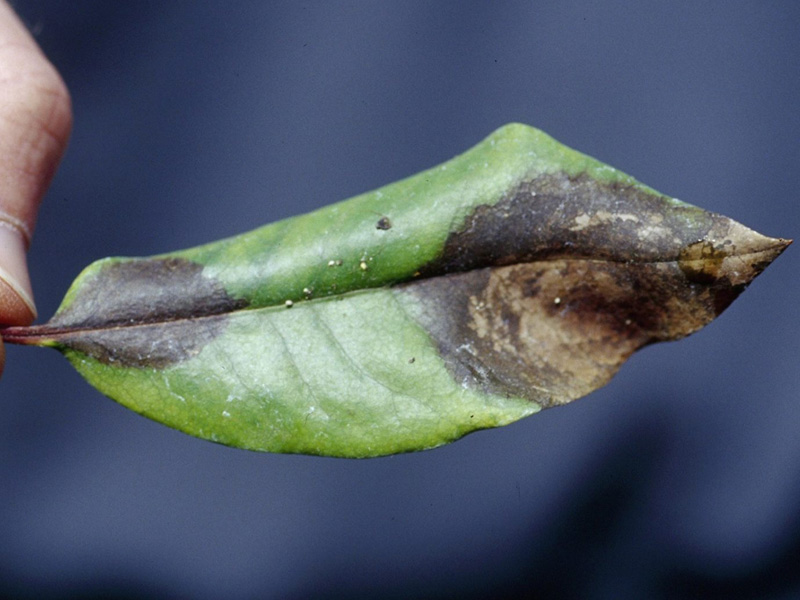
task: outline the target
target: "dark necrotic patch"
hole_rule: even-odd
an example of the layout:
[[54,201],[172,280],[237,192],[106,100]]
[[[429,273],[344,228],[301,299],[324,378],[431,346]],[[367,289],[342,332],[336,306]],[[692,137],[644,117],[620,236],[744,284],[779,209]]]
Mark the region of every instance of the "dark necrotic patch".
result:
[[712,225],[713,215],[689,205],[677,205],[657,194],[637,186],[602,182],[585,175],[573,177],[563,173],[553,173],[523,182],[496,204],[478,206],[466,219],[461,227],[448,236],[440,256],[420,270],[422,276],[430,277],[446,273],[462,272],[480,268],[559,258],[586,258],[624,262],[675,260],[684,246],[704,237]]
[[247,301],[232,298],[218,281],[203,275],[203,266],[181,258],[164,258],[160,259],[133,259],[110,263],[96,273],[92,279],[83,282],[72,303],[64,310],[59,312],[49,324],[53,326],[80,328],[152,323],[227,313],[247,306]]
[[194,357],[209,343],[224,331],[227,317],[222,314],[198,319],[171,321],[132,326],[64,331],[57,336],[58,342],[62,347],[85,354],[104,364],[128,367],[161,369]]
[[248,301],[231,297],[219,282],[204,275],[202,265],[180,258],[134,259],[108,263],[91,278],[83,282],[70,305],[58,314],[44,327],[53,333],[52,337],[65,347],[82,352],[104,363],[128,366],[159,368],[190,358],[224,330],[227,313],[245,308]]
[[425,308],[421,313],[420,323],[429,332],[436,342],[440,353],[447,367],[459,383],[477,387],[488,392],[494,392],[504,387],[495,380],[494,371],[486,364],[485,356],[488,349],[481,348],[477,352],[469,345],[475,337],[469,326],[472,320],[470,307],[479,302],[488,284],[491,273],[490,269],[482,269],[463,274],[446,276],[421,280],[401,285],[395,288],[395,293],[408,294],[415,298],[418,305]]
[[416,318],[434,340],[445,365],[459,384],[488,393],[526,398],[544,407],[565,403],[605,384],[632,352],[647,343],[683,337],[705,325],[715,316],[714,298],[706,286],[688,284],[676,263],[631,263],[585,260],[553,260],[542,262],[481,269],[411,282],[395,288],[395,293],[410,296],[419,309]]

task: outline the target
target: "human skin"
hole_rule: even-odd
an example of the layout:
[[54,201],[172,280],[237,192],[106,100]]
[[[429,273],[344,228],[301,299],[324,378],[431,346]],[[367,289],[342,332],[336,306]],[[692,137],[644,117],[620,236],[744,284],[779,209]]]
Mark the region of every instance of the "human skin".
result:
[[[40,49],[26,28],[5,0],[0,0],[0,191],[0,303],[0,325],[28,325],[35,319],[36,313],[26,259],[40,203],[58,166],[67,144],[72,122],[70,97],[62,78]],[[0,373],[5,361],[5,352],[0,343]]]

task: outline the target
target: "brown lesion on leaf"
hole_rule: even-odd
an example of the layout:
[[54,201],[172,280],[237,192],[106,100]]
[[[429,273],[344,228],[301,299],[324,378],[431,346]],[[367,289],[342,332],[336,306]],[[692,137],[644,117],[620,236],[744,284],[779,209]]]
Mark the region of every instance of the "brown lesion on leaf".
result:
[[602,183],[585,176],[554,174],[523,183],[496,205],[478,207],[448,239],[439,258],[422,269],[425,278],[396,287],[396,293],[411,296],[418,321],[430,332],[447,367],[463,386],[497,394],[524,397],[545,407],[566,403],[604,385],[635,350],[646,344],[683,337],[703,327],[724,310],[752,280],[788,245],[788,241],[764,237],[727,218],[669,200],[639,187]]
[[419,309],[417,318],[435,341],[448,368],[462,385],[496,394],[524,397],[545,407],[562,404],[584,395],[607,383],[633,351],[648,343],[681,338],[708,324],[741,290],[724,283],[709,285],[689,282],[676,262],[630,264],[604,261],[559,259],[471,271],[424,280],[396,288],[396,293],[410,295]]
[[54,327],[92,327],[163,322],[194,317],[224,314],[247,306],[247,300],[231,298],[221,283],[203,274],[203,265],[184,259],[172,257],[164,258],[126,259],[119,262],[110,262],[97,272],[92,279],[84,281],[70,304],[54,316],[48,324]]
[[97,271],[91,279],[85,280],[68,306],[56,314],[47,324],[20,329],[18,336],[12,328],[4,331],[4,339],[21,343],[32,343],[36,340],[48,339],[64,348],[82,352],[103,363],[137,367],[161,368],[192,357],[224,330],[228,313],[245,308],[248,302],[231,297],[219,282],[203,274],[203,266],[185,259],[172,258],[130,259],[109,263]]
[[83,353],[105,364],[129,367],[161,369],[196,356],[209,343],[225,330],[227,315],[214,315],[191,320],[181,320],[93,329],[68,329],[57,332],[54,337],[62,348]]
[[587,175],[572,176],[558,172],[544,175],[521,183],[496,204],[478,206],[447,239],[439,257],[420,269],[424,277],[479,268],[558,258],[586,258],[617,261],[649,261],[676,260],[683,246],[705,238],[717,216],[693,206],[675,202],[640,186],[599,181]]

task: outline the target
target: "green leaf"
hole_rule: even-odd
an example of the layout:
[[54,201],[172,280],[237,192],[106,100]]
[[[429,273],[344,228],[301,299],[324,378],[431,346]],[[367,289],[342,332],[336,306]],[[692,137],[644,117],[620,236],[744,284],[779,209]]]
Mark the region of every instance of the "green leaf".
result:
[[90,265],[76,280],[48,324],[4,330],[5,341],[56,347],[100,391],[133,410],[188,433],[217,442],[255,450],[361,457],[432,448],[478,429],[504,425],[545,408],[569,402],[605,384],[633,351],[648,343],[676,339],[696,331],[717,316],[790,242],[762,236],[731,220],[662,195],[621,172],[566,147],[536,129],[514,123],[500,129],[466,153],[423,173],[331,206],[205,246],[149,258],[109,258]]

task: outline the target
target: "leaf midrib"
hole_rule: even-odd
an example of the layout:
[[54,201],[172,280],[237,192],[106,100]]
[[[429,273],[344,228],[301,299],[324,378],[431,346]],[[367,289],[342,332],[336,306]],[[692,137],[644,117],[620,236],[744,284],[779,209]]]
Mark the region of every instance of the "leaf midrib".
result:
[[[378,287],[353,290],[323,297],[297,300],[288,307],[280,304],[256,307],[245,307],[228,312],[200,315],[188,317],[166,318],[159,320],[91,326],[50,326],[46,323],[39,325],[6,327],[0,330],[3,340],[8,343],[28,345],[47,345],[47,342],[57,342],[60,337],[96,332],[105,332],[143,327],[157,326],[169,323],[196,322],[208,319],[228,318],[234,315],[245,312],[291,310],[312,302],[341,301],[352,295],[370,293],[404,285],[412,285],[416,282],[437,277],[445,277],[483,269],[493,269],[519,265],[560,261],[567,262],[607,263],[647,265],[679,263],[678,258],[659,260],[620,260],[551,256],[537,261],[523,261],[501,265],[494,265],[466,271],[458,271],[414,278]],[[744,259],[784,248],[790,240],[776,238],[774,243],[752,251],[730,254],[724,258],[734,257]],[[705,259],[696,259],[689,262],[703,262]]]

